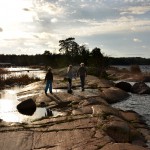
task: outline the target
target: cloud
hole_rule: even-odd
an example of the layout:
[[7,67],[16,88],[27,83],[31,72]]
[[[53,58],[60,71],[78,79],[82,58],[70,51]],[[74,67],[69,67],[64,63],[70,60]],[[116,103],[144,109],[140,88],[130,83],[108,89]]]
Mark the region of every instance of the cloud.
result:
[[125,3],[138,3],[149,2],[149,0],[124,0]]
[[120,12],[121,15],[128,14],[134,14],[139,15],[140,14],[144,14],[148,12],[150,12],[150,6],[132,6],[134,7],[124,8],[121,9],[121,14]]
[[57,18],[52,18],[51,21],[52,23],[56,23],[58,21]]
[[64,8],[63,7],[58,5],[59,4],[43,1],[45,0],[40,1],[42,0],[35,0],[33,4],[33,10],[39,15],[45,15],[43,14],[47,15],[50,15],[59,16],[59,15],[64,13]]
[[[57,31],[62,33],[63,34],[78,36],[90,36],[100,34],[122,33],[126,34],[134,31],[135,32],[141,32],[150,31],[150,21],[148,20],[144,20],[136,19],[132,17],[122,17],[114,19],[109,19],[105,21],[87,20],[83,19],[78,20],[74,20],[68,24],[72,25],[72,27],[71,28],[63,29],[65,30],[59,29],[62,31],[57,30]],[[76,26],[75,24],[77,24],[74,22],[79,22],[80,24],[80,26]]]
[[3,30],[0,26],[0,32],[3,32]]
[[[45,1],[36,0],[35,6],[36,16],[37,21],[39,22],[36,27],[37,27],[39,31],[43,32],[49,32],[54,33],[58,35],[61,35],[60,38],[66,35],[71,36],[89,36],[99,34],[103,34],[118,33],[123,32],[121,33],[132,32],[141,32],[150,31],[150,23],[149,19],[135,18],[132,16],[124,16],[120,17],[119,15],[119,11],[121,11],[121,14],[144,13],[148,11],[149,7],[150,6],[142,6],[123,8],[115,7],[111,8],[110,5],[111,4],[107,5],[106,1],[102,0],[92,3],[93,1],[87,0],[89,1],[83,1],[79,0],[75,1],[64,1],[66,0],[53,1],[53,0],[49,2]],[[112,0],[113,5],[116,5],[117,5],[117,2],[122,2],[118,0],[116,0],[114,4]],[[97,5],[98,2],[103,4],[102,5]],[[52,23],[55,23],[55,26],[52,26]],[[104,6],[104,8],[101,7]]]
[[139,39],[137,38],[134,38],[133,41],[136,42],[143,42]]

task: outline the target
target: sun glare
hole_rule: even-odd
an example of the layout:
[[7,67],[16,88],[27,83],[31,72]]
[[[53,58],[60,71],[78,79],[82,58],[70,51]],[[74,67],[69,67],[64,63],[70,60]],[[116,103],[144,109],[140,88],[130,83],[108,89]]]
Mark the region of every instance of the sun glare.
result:
[[32,17],[28,11],[24,11],[28,8],[31,8],[32,6],[32,1],[26,0],[0,0],[0,23],[1,27],[3,25],[7,25],[9,22],[11,26],[11,23],[16,23],[24,21],[24,22],[27,21],[31,21]]

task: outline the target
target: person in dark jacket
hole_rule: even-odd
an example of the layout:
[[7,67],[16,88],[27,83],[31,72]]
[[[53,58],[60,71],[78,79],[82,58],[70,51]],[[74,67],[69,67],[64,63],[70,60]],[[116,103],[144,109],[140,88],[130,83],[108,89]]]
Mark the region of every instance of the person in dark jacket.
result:
[[80,67],[78,70],[77,74],[80,78],[82,91],[84,91],[85,79],[85,78],[87,75],[87,71],[84,65],[84,63],[82,63],[81,62]]
[[47,94],[48,88],[49,90],[49,91],[52,95],[52,87],[53,77],[52,68],[50,68],[52,67],[48,68],[48,72],[46,73],[45,80],[46,84],[45,91],[46,96]]

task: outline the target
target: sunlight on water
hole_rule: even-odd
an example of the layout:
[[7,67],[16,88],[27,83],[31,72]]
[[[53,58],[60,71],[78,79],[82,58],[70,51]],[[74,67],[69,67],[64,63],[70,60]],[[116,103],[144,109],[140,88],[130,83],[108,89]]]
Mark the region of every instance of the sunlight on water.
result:
[[15,114],[18,113],[16,109],[16,105],[20,102],[17,101],[17,97],[15,92],[11,90],[6,90],[2,92],[1,92],[0,107],[0,118],[4,120],[5,121],[9,121],[18,122],[19,120],[18,116]]
[[[47,109],[46,108],[42,108],[38,107],[32,116],[23,115],[20,113],[18,111],[16,107],[20,102],[17,100],[17,96],[15,92],[16,91],[10,90],[5,90],[0,93],[1,96],[0,101],[0,119],[1,119],[7,122],[21,122],[19,123],[23,122],[30,123],[35,120],[48,116],[47,111]],[[53,117],[62,116],[62,113],[61,112],[53,111],[52,110]]]
[[6,78],[12,76],[29,75],[27,76],[32,77],[37,78],[35,77],[42,79],[46,78],[45,77],[45,71],[37,69],[34,69],[26,67],[11,67],[9,68],[5,68],[6,70],[11,71],[11,74],[5,74],[4,77]]

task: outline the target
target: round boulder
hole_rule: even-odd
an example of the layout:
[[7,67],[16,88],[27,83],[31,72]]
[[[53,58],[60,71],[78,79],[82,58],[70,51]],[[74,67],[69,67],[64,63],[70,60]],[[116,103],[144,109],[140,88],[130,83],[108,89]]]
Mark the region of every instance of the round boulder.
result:
[[29,115],[29,116],[33,115],[36,109],[36,105],[34,101],[32,99],[28,99],[24,101],[23,101],[19,104],[17,105],[17,109],[21,114],[25,115]]
[[115,87],[117,87],[127,92],[131,92],[131,88],[132,88],[131,84],[127,82],[122,81],[117,83],[116,82]]
[[133,92],[131,93],[142,94],[150,94],[150,87],[143,82],[139,82],[135,83],[132,87],[131,91]]

